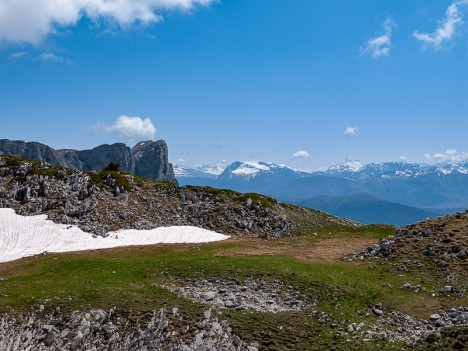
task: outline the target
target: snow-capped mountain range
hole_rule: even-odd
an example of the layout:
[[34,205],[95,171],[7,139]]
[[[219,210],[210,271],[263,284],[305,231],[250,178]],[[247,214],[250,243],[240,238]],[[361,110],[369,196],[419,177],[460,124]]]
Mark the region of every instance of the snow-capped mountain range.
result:
[[296,170],[286,166],[266,162],[247,161],[243,162],[234,162],[221,171],[217,168],[207,166],[192,168],[176,165],[174,168],[175,173],[181,185],[209,185],[221,188],[225,188],[247,192],[251,191],[260,192],[273,188],[286,183],[292,180],[308,176],[308,173]]
[[386,179],[402,179],[415,178],[432,174],[434,175],[441,176],[452,174],[468,174],[468,160],[457,163],[448,163],[435,165],[400,162],[390,162],[365,164],[358,161],[351,161],[332,166],[324,170],[313,172],[313,174],[324,174],[345,177],[352,179],[373,179],[377,178]]
[[206,178],[213,179],[223,172],[224,168],[212,167],[205,165],[197,167],[189,167],[181,165],[174,165],[174,172],[177,178]]
[[246,181],[263,176],[280,175],[285,173],[294,174],[300,179],[309,175],[320,175],[337,176],[352,179],[402,179],[415,178],[430,175],[443,176],[451,174],[461,174],[468,175],[468,160],[457,163],[449,163],[433,165],[402,162],[389,162],[365,164],[359,161],[350,161],[312,172],[307,172],[294,169],[285,165],[263,162],[253,161],[235,162],[226,167],[205,165],[196,167],[191,167],[179,165],[174,165],[174,171],[177,177],[196,178],[202,178],[237,179],[242,178]]
[[315,196],[349,196],[363,191],[386,200],[417,207],[436,208],[468,208],[468,160],[460,162],[433,165],[402,162],[391,162],[364,164],[358,161],[350,161],[324,169],[313,172],[306,172],[273,163],[248,161],[242,162],[235,162],[226,167],[220,174],[216,175],[209,166],[194,168],[175,166],[176,175],[181,185],[207,185],[219,188],[225,188],[245,192],[256,192],[273,196],[283,201],[296,202],[303,201]]

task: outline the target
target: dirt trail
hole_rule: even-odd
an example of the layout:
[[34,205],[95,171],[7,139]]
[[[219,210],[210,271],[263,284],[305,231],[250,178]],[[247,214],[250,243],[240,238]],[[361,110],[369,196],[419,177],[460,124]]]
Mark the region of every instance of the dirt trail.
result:
[[266,241],[232,238],[229,242],[241,244],[233,248],[215,250],[215,256],[248,256],[271,255],[286,255],[310,262],[321,262],[325,263],[341,261],[344,255],[356,250],[361,250],[370,245],[378,242],[377,239],[338,238],[325,239],[314,243],[306,240],[294,240],[264,243]]

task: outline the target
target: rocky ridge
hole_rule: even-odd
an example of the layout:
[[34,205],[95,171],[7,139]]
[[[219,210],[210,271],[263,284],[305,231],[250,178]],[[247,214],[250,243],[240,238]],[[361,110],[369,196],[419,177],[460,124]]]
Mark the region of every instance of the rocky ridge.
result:
[[78,170],[89,171],[100,170],[107,166],[110,162],[115,162],[119,163],[124,171],[154,180],[166,181],[178,184],[174,174],[173,167],[168,160],[168,147],[164,140],[152,141],[144,141],[137,144],[131,149],[123,143],[107,144],[101,145],[90,150],[78,150],[66,149],[56,150],[46,145],[36,142],[13,141],[6,139],[0,139],[0,154],[10,155],[35,160],[55,166],[65,167]]
[[100,235],[121,229],[150,229],[163,226],[188,225],[196,226],[226,234],[245,235],[270,239],[291,235],[295,223],[291,219],[293,210],[320,226],[332,223],[344,225],[357,226],[355,222],[344,220],[306,209],[294,209],[290,206],[285,206],[273,199],[255,194],[242,194],[231,191],[224,191],[211,188],[193,187],[178,187],[170,183],[151,181],[119,171],[84,172],[52,166],[34,161],[26,161],[16,158],[0,156],[0,207],[14,208],[18,214],[25,215],[47,214],[49,219],[57,223],[77,225],[84,231]]

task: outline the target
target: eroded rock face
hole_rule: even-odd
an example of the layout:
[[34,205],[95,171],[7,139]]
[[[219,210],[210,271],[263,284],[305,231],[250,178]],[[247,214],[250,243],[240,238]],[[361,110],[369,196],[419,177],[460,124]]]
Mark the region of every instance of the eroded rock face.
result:
[[[89,171],[100,170],[106,167],[110,161],[117,162],[121,165],[121,169],[129,173],[135,173],[135,161],[133,158],[129,147],[122,143],[116,143],[111,145],[105,144],[89,150],[78,151],[77,153],[78,157],[83,163],[81,170]],[[156,177],[151,179],[157,179]]]
[[135,174],[150,179],[154,179],[172,182],[170,183],[178,184],[174,174],[172,164],[169,163],[168,158],[168,148],[166,142],[163,140],[159,140],[154,142],[152,141],[140,142],[131,149],[131,154],[135,162]]
[[65,161],[61,157],[55,150],[48,146],[37,142],[33,142],[15,141],[4,139],[0,139],[0,154],[14,155],[15,156],[22,157],[30,159],[38,160],[42,162],[60,166],[66,166]]
[[0,140],[0,154],[4,154],[36,160],[53,165],[58,166],[87,171],[100,170],[104,168],[111,162],[115,162],[119,163],[124,171],[151,179],[155,180],[171,182],[178,185],[172,166],[168,160],[168,147],[164,140],[141,142],[131,149],[122,143],[108,144],[101,145],[90,150],[82,150],[82,151],[67,149],[56,150],[46,145],[34,142],[15,141],[4,139]]

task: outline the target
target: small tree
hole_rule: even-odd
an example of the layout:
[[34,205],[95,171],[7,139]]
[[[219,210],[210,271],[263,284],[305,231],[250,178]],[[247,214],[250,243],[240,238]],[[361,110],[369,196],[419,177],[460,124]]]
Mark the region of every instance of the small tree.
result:
[[121,165],[117,162],[110,162],[107,167],[104,168],[104,170],[109,171],[119,171],[121,167]]

